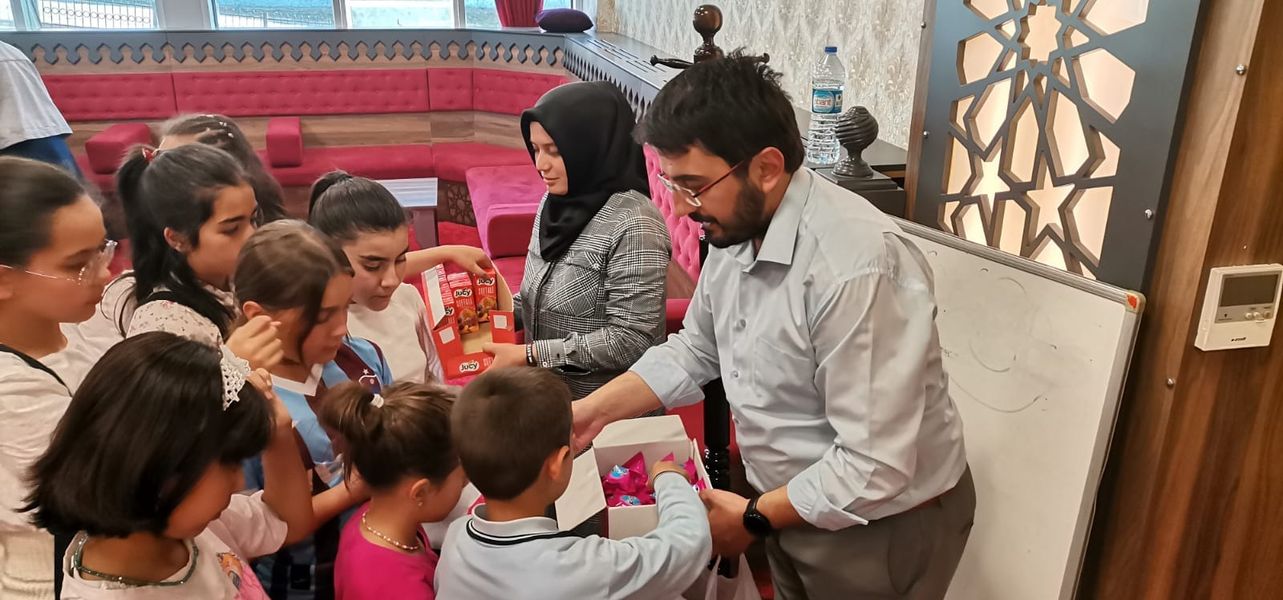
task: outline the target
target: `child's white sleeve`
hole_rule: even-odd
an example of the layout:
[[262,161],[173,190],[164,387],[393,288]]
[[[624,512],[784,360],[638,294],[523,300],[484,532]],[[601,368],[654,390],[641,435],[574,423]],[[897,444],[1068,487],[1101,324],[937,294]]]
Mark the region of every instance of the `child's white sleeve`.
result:
[[228,508],[208,527],[239,556],[248,560],[273,553],[280,549],[286,538],[288,526],[263,500],[263,492],[259,491],[251,495],[233,494]]
[[[614,564],[609,596],[611,600],[678,597],[692,585],[706,567],[712,553],[712,540],[706,511],[697,493],[685,478],[676,473],[662,473],[655,482],[658,509],[660,514],[658,526],[647,535],[612,543]],[[602,569],[611,567],[603,564]]]

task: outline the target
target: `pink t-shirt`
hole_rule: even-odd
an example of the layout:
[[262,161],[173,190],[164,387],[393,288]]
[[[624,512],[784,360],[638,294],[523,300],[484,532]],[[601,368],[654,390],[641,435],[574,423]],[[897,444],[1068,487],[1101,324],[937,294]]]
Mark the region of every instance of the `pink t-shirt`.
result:
[[425,533],[420,528],[419,537],[424,551],[413,554],[407,554],[369,542],[363,535],[361,521],[370,506],[366,503],[348,521],[341,534],[334,575],[337,600],[357,600],[371,598],[408,598],[431,600],[435,598],[434,577],[439,556],[432,550]]

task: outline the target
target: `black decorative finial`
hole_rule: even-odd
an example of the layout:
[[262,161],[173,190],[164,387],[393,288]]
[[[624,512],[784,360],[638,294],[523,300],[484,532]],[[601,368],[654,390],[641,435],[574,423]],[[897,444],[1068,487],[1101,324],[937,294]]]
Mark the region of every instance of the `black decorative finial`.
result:
[[835,130],[836,136],[840,143],[847,151],[848,156],[836,165],[833,172],[835,176],[847,178],[866,178],[874,175],[874,169],[861,157],[862,152],[878,138],[878,123],[864,106],[856,106],[847,111],[838,119]]

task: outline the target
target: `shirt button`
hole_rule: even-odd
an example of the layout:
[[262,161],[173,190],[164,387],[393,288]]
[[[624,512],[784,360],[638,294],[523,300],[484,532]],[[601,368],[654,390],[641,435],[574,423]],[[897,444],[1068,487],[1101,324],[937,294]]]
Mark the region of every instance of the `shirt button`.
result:
[[741,329],[744,329],[746,325],[746,320],[744,319],[740,319],[737,323],[737,327]]
[[732,377],[738,379],[740,375],[738,371],[739,370],[733,370],[731,373]]

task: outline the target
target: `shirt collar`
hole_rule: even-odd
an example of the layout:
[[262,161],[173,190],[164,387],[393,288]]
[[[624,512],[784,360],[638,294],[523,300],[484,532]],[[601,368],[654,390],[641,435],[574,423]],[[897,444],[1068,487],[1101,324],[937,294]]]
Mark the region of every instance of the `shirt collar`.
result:
[[560,533],[556,520],[544,517],[533,517],[502,522],[487,520],[487,508],[484,504],[476,507],[468,525],[472,531],[484,538],[501,542],[508,542],[515,541],[532,536],[543,536]]
[[775,212],[772,218],[760,249],[754,259],[751,241],[743,243],[735,250],[736,258],[747,267],[755,261],[771,262],[787,266],[791,265],[798,231],[803,213],[812,185],[812,176],[809,169],[801,168],[793,174],[785,194]]
[[321,380],[324,368],[324,365],[315,365],[311,371],[306,381],[300,382],[277,376],[273,376],[273,385],[279,388],[306,396],[314,396]]

